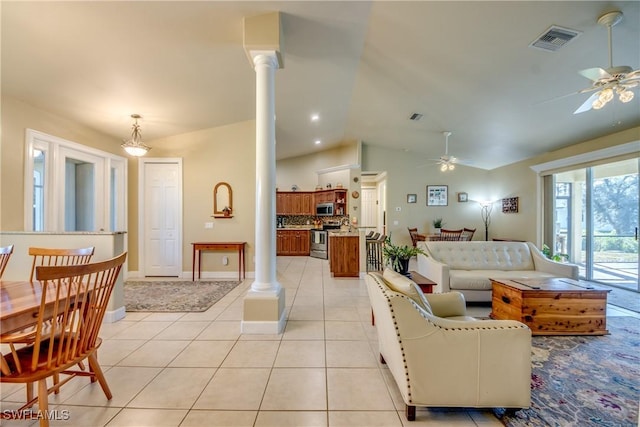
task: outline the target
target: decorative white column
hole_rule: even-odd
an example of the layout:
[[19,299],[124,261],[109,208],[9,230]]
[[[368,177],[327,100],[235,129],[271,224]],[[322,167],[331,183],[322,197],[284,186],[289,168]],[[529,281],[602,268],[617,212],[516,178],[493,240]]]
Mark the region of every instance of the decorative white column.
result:
[[275,52],[261,52],[254,57],[256,76],[256,220],[255,249],[256,263],[255,280],[251,287],[253,291],[272,292],[277,292],[280,287],[276,280],[276,265],[275,188],[276,184],[275,161],[275,72],[278,67],[278,62]]
[[276,334],[282,332],[285,322],[285,292],[276,279],[276,235],[275,188],[276,184],[275,163],[275,72],[279,67],[278,58],[275,51],[252,51],[252,56],[256,73],[256,215],[255,254],[255,279],[244,301],[242,333],[257,333]]

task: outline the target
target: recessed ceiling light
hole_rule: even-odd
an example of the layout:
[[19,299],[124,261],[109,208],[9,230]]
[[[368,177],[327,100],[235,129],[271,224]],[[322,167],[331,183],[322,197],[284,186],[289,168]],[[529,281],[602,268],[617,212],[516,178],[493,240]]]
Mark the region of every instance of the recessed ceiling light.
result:
[[316,140],[314,141],[316,145],[317,145],[321,144],[321,140],[317,139],[319,140]]
[[312,114],[311,117],[311,121],[314,122],[318,121],[320,117],[319,118],[319,114]]

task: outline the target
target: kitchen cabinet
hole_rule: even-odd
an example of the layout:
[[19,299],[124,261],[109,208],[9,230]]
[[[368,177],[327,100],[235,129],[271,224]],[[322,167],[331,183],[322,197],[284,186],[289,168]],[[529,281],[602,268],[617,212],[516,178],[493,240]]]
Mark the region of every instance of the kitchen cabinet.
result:
[[276,235],[276,255],[305,256],[310,255],[310,236],[308,230],[277,230]]
[[334,191],[333,200],[334,198],[334,214],[338,216],[348,215],[347,206],[347,190],[338,189]]
[[276,215],[315,215],[315,211],[314,194],[311,192],[276,192]]
[[338,216],[348,215],[347,206],[347,190],[343,189],[337,189],[333,190],[324,190],[313,192],[276,192],[276,215],[304,215],[315,216],[316,212],[316,205],[322,203],[334,203],[334,214]]
[[359,237],[358,233],[329,233],[329,247],[330,269],[333,277],[359,277]]

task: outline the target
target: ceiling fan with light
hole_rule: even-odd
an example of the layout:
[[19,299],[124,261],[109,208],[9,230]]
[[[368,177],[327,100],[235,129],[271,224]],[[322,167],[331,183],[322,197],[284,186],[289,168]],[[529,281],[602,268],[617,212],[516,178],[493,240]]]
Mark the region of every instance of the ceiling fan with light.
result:
[[442,172],[454,170],[455,166],[458,161],[456,157],[449,155],[448,150],[449,136],[453,133],[449,131],[442,132],[445,137],[445,154],[439,157],[439,159],[435,159],[440,166],[440,169]]
[[612,27],[619,23],[622,19],[623,13],[620,11],[613,11],[604,14],[598,18],[598,24],[606,26],[608,30],[609,50],[609,68],[603,69],[598,67],[583,70],[578,73],[592,81],[592,86],[577,93],[586,93],[595,91],[573,114],[578,114],[593,109],[600,109],[613,99],[616,94],[621,102],[626,103],[630,102],[634,97],[634,93],[632,89],[636,88],[640,82],[640,69],[634,70],[628,66],[613,66],[612,39]]

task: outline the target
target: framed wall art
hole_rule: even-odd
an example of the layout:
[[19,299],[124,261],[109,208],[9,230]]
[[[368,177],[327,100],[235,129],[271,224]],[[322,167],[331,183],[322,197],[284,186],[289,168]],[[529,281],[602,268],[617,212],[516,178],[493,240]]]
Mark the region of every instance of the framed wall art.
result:
[[427,206],[448,206],[448,185],[427,185],[427,198],[426,202]]
[[417,201],[417,195],[415,194],[407,194],[407,203],[416,203]]
[[465,192],[461,192],[457,193],[457,198],[458,202],[467,202],[468,200],[468,194]]
[[510,198],[506,198],[502,199],[502,212],[505,213],[518,213],[518,197],[512,197]]

